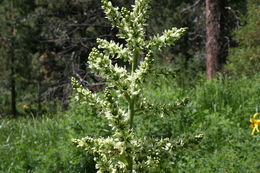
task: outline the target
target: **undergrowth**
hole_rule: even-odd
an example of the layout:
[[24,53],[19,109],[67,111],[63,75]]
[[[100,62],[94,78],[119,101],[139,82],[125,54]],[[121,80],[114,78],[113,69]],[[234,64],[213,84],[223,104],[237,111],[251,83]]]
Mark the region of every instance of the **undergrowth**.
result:
[[[145,94],[150,101],[155,105],[166,105],[176,103],[176,107],[166,108],[167,113],[163,119],[158,115],[153,115],[153,111],[148,112],[143,116],[137,115],[136,119],[137,127],[136,131],[137,135],[151,137],[158,137],[174,139],[179,146],[184,148],[167,159],[172,162],[172,168],[166,167],[168,164],[161,164],[161,172],[257,172],[260,168],[260,137],[258,132],[253,136],[250,135],[249,119],[252,114],[260,110],[260,76],[256,74],[253,78],[242,77],[238,79],[221,76],[211,81],[207,81],[202,78],[193,85],[189,87],[179,87],[176,83],[174,78],[160,76],[160,80],[150,80],[146,86]],[[96,172],[92,156],[87,154],[83,151],[74,147],[70,142],[72,138],[77,137],[91,136],[95,137],[104,136],[108,136],[111,134],[110,127],[107,126],[103,117],[96,114],[94,110],[84,105],[79,105],[71,102],[70,109],[66,112],[61,113],[54,115],[45,115],[41,117],[20,117],[16,119],[1,118],[0,123],[0,173],[33,172]],[[202,135],[203,137],[200,144],[185,148],[181,143],[190,136],[195,136]]]

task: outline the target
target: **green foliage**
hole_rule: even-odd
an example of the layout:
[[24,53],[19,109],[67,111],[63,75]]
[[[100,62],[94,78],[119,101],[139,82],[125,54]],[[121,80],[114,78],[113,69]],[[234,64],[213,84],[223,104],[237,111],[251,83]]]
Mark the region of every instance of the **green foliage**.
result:
[[151,137],[156,135],[178,139],[182,140],[184,136],[203,133],[204,137],[199,144],[191,148],[186,148],[175,153],[176,161],[174,167],[177,172],[223,172],[227,171],[234,172],[255,172],[259,165],[255,159],[259,159],[259,151],[255,150],[250,150],[259,146],[259,134],[254,137],[250,136],[251,130],[249,127],[249,119],[251,115],[260,110],[260,101],[258,95],[260,94],[259,77],[259,73],[250,79],[243,77],[238,80],[230,78],[224,76],[220,76],[212,81],[208,81],[202,79],[196,83],[194,87],[183,88],[179,86],[174,82],[175,80],[170,78],[157,81],[152,81],[149,87],[147,87],[145,95],[152,101],[158,104],[176,102],[186,97],[188,101],[185,106],[176,111],[173,111],[171,116],[166,116],[162,119],[153,117],[149,114],[139,123],[145,126],[139,128],[141,133]]
[[[173,151],[169,153],[165,151],[160,153],[161,160],[157,168],[150,169],[149,172],[257,172],[259,169],[260,143],[259,132],[252,136],[250,135],[252,130],[249,126],[249,119],[251,115],[260,110],[260,98],[255,96],[260,95],[260,79],[259,74],[249,78],[245,77],[238,79],[227,78],[222,76],[210,82],[202,78],[192,87],[183,88],[177,85],[174,78],[161,76],[157,81],[151,80],[144,90],[144,95],[149,103],[156,105],[163,105],[181,103],[185,105],[176,107],[166,114],[161,119],[160,114],[154,117],[154,112],[138,113],[135,119],[135,133],[138,138],[142,139],[141,144],[146,141],[146,150],[140,153],[140,161],[145,161],[146,152],[153,153],[158,150],[157,146],[154,142],[164,138],[171,141]],[[56,115],[47,115],[35,118],[31,117],[21,117],[17,119],[11,119],[1,118],[0,123],[0,172],[6,173],[10,172],[69,172],[74,173],[83,172],[96,172],[95,165],[93,157],[70,143],[72,137],[81,137],[87,135],[96,138],[100,137],[105,138],[112,135],[111,129],[107,123],[107,119],[103,116],[98,114],[97,110],[85,105],[86,104],[71,103],[69,111]],[[138,167],[139,172],[144,172],[142,168]],[[183,97],[187,100],[183,103]],[[200,140],[201,134],[203,134],[203,138]]]
[[260,37],[259,39],[260,31],[260,15],[259,11],[260,9],[260,5],[259,1],[255,0],[248,0],[248,10],[247,14],[244,18],[245,25],[236,31],[234,33],[235,40],[238,42],[238,46],[230,49],[230,54],[228,58],[228,64],[226,65],[226,69],[231,73],[235,75],[246,75],[250,76],[256,72],[260,72]]
[[93,114],[89,108],[80,106],[76,104],[71,104],[71,110],[64,115],[61,114],[57,115],[46,115],[42,117],[23,117],[16,119],[12,119],[2,118],[0,121],[0,129],[1,133],[0,138],[0,157],[1,161],[0,166],[0,172],[6,173],[10,172],[37,172],[41,173],[44,172],[48,173],[53,172],[80,172],[84,173],[95,172],[94,162],[92,156],[85,153],[70,143],[72,137],[86,135],[86,134],[94,136],[101,136],[109,134],[108,130],[103,129],[107,129],[103,120],[94,116],[85,116]]

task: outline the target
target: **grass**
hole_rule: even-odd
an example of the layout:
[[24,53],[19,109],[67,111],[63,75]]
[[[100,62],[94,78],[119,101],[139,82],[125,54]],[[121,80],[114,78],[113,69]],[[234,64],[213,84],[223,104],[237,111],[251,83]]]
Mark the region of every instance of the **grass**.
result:
[[[78,130],[82,125],[86,119],[81,121],[80,125],[76,120],[74,121],[65,115],[55,115],[55,117],[49,115],[37,118],[27,117],[21,117],[17,119],[1,119],[0,152],[0,172],[6,173],[21,172],[91,172],[88,170],[94,170],[92,161],[90,156],[88,156],[83,152],[79,150],[71,144],[71,139],[79,135],[81,130]],[[86,129],[91,127],[85,127]],[[98,132],[94,133],[98,135]]]
[[[145,94],[151,102],[157,105],[179,102],[185,98],[188,100],[185,105],[175,109],[163,117],[149,113],[145,115],[136,117],[135,121],[137,122],[136,131],[140,136],[167,137],[175,139],[180,139],[201,134],[205,135],[199,145],[188,148],[179,149],[171,159],[175,163],[170,172],[257,172],[260,168],[260,134],[250,135],[252,129],[249,126],[249,119],[252,114],[260,110],[260,75],[250,78],[243,77],[239,79],[234,79],[221,76],[214,80],[210,81],[200,80],[190,87],[181,87],[176,84],[175,79],[161,77],[161,79],[148,84],[145,90]],[[72,103],[70,110],[64,113],[59,113],[56,115],[45,115],[41,117],[20,117],[16,119],[1,118],[0,123],[0,173],[41,172],[95,172],[94,163],[91,156],[72,145],[71,139],[88,135],[93,136],[106,136],[110,134],[110,129],[103,118],[96,115],[95,111],[88,107],[74,103]]]

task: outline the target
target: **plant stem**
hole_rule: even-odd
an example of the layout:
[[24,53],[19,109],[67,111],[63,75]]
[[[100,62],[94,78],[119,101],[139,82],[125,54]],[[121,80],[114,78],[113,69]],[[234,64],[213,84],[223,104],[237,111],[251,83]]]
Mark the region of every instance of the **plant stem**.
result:
[[128,114],[129,118],[130,128],[132,131],[133,127],[134,113],[134,98],[131,98],[131,99],[128,106]]
[[130,74],[134,75],[133,74],[136,69],[138,64],[138,60],[140,55],[139,50],[135,49],[134,52],[134,54],[132,66],[132,73]]
[[[128,104],[128,114],[130,126],[131,131],[133,128],[134,119],[135,107],[135,101],[136,97],[134,96],[132,96],[129,101]],[[140,53],[138,49],[139,48],[135,48],[134,53],[133,62],[132,64],[131,75],[134,75],[134,73],[136,69],[138,64],[138,60],[140,55]]]
[[133,171],[133,158],[130,156],[128,156],[127,159],[128,162],[127,169],[129,172],[130,173],[134,172]]
[[[128,115],[129,121],[130,129],[133,133],[134,116],[135,112],[135,103],[136,97],[134,96],[130,96],[130,98],[128,102]],[[131,75],[134,75],[134,73],[138,65],[138,61],[140,54],[138,49],[136,48],[134,51],[133,63],[132,64]],[[127,165],[127,170],[131,173],[133,172],[133,157],[129,155],[127,158],[128,166]]]

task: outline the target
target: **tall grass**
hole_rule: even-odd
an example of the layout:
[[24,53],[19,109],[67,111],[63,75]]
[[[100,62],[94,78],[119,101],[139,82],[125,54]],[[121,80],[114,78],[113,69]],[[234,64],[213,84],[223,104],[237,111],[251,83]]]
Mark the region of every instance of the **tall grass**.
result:
[[[55,115],[55,117],[49,115],[37,118],[29,117],[21,117],[17,119],[2,119],[0,124],[0,172],[6,173],[33,172],[89,172],[94,171],[92,158],[72,145],[71,139],[79,135],[84,131],[87,133],[87,129],[88,127],[93,134],[99,134],[99,132],[93,132],[94,127],[90,128],[88,124],[83,130],[80,128],[87,124],[88,118],[86,118],[82,117],[79,123],[77,119],[73,119],[67,115]],[[96,121],[92,117],[91,122]],[[86,117],[87,117],[88,113],[86,113]]]
[[[147,85],[145,92],[148,99],[156,105],[165,105],[180,102],[185,98],[187,101],[184,105],[174,108],[163,118],[159,115],[155,115],[151,112],[144,115],[139,115],[136,119],[137,123],[136,130],[139,135],[143,135],[157,137],[167,137],[180,140],[203,133],[204,137],[200,144],[189,148],[184,148],[178,151],[171,159],[174,164],[170,171],[183,172],[257,172],[260,168],[260,135],[250,136],[251,130],[248,125],[250,116],[257,111],[260,111],[260,75],[256,75],[250,79],[245,77],[234,79],[222,76],[211,81],[207,81],[202,78],[190,87],[181,87],[176,83],[174,78],[165,78],[161,77],[160,80],[154,80]],[[110,134],[110,129],[107,125],[103,117],[96,115],[95,111],[84,105],[79,105],[76,103],[72,103],[70,108],[67,112],[54,115],[47,115],[40,117],[20,117],[16,119],[1,118],[0,123],[0,173],[41,172],[95,172],[94,163],[91,156],[76,148],[71,143],[71,139],[88,135],[93,136],[106,136]]]
[[[200,144],[195,150],[194,148],[181,153],[178,157],[178,162],[176,165],[177,172],[257,172],[260,167],[259,158],[260,160],[260,138],[259,134],[254,136],[250,135],[252,129],[249,126],[249,119],[252,114],[260,111],[260,75],[258,74],[251,78],[243,77],[238,79],[226,77],[221,75],[214,80],[208,81],[202,78],[192,87],[183,88],[178,86],[173,80],[175,79],[162,81],[153,81],[146,91],[149,98],[160,104],[174,102],[186,97],[189,101],[186,106],[174,113],[165,120],[159,118],[157,130],[164,133],[174,137],[190,134],[196,135],[200,133],[204,134],[204,138]],[[151,117],[150,121],[155,121]],[[147,134],[151,134],[151,129]],[[143,131],[147,128],[142,128]]]

